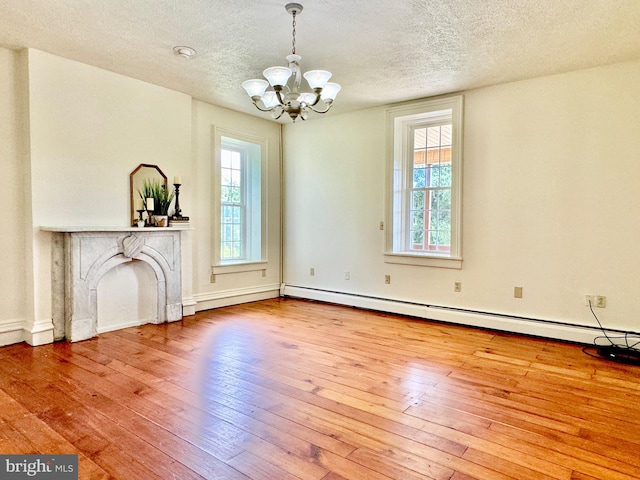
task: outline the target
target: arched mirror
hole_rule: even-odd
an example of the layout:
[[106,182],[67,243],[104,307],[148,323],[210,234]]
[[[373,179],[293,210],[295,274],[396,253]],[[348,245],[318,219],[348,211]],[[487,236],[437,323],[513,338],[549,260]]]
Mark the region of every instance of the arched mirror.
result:
[[130,173],[130,198],[131,220],[131,225],[135,225],[138,218],[138,210],[143,208],[142,201],[138,192],[143,188],[145,181],[155,182],[159,182],[167,188],[167,177],[158,166],[149,164],[141,164]]

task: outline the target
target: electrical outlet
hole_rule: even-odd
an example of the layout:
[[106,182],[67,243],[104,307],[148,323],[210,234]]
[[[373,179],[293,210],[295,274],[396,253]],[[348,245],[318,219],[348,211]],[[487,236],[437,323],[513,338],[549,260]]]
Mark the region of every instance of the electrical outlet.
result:
[[345,280],[350,280],[350,272],[345,272],[344,276]]
[[390,284],[391,282],[391,280],[390,275],[385,275],[385,284]]
[[523,298],[523,288],[521,287],[514,287],[514,298]]
[[454,291],[457,292],[461,292],[461,287],[462,289],[461,282],[454,282]]
[[606,308],[606,296],[594,295],[587,294],[589,295],[585,295],[585,305],[587,306],[591,305],[591,307],[604,308]]
[[315,274],[315,270],[312,266],[309,271],[309,275],[312,276],[316,275]]

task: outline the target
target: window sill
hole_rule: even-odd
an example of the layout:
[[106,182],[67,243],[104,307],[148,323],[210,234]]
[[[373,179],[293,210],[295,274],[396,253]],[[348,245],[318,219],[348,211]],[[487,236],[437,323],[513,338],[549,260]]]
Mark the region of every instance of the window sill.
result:
[[441,268],[462,269],[462,258],[458,257],[447,257],[409,254],[403,253],[384,253],[385,263],[399,264],[419,266]]
[[235,263],[229,263],[217,265],[212,266],[212,274],[216,275],[257,271],[263,271],[267,269],[267,262],[239,262]]

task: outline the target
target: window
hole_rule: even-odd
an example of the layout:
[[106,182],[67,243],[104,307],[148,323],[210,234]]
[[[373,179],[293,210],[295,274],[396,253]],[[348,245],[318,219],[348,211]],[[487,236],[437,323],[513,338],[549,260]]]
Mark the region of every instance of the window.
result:
[[234,271],[246,271],[265,268],[260,266],[254,268],[245,266],[266,262],[265,236],[266,226],[263,180],[266,146],[266,141],[241,134],[216,129],[215,137],[216,143],[216,156],[214,172],[213,205],[213,265],[212,273],[228,273]]
[[387,231],[385,258],[386,262],[457,268],[461,267],[460,223],[461,193],[462,96],[428,101],[392,108],[387,111],[389,135],[389,164],[390,178],[387,223],[390,227]]
[[230,260],[241,260],[245,258],[246,247],[245,236],[247,229],[245,221],[247,217],[247,164],[246,151],[240,148],[223,144],[221,151],[221,165],[220,169],[221,187],[221,224],[220,257],[221,261]]

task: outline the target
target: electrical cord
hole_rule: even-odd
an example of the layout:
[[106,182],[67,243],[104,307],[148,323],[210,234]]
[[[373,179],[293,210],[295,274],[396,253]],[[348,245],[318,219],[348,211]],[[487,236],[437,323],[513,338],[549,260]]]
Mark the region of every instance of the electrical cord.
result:
[[[593,309],[591,301],[589,301],[589,308],[599,327],[603,334],[595,338],[593,347],[584,347],[583,352],[588,355],[597,358],[602,358],[627,364],[640,365],[640,335],[636,334],[631,334],[627,332],[623,335],[619,335],[613,336],[608,334]],[[589,353],[594,347],[596,350],[596,354]]]

